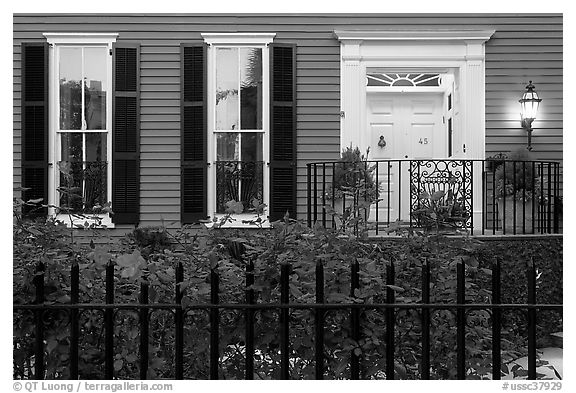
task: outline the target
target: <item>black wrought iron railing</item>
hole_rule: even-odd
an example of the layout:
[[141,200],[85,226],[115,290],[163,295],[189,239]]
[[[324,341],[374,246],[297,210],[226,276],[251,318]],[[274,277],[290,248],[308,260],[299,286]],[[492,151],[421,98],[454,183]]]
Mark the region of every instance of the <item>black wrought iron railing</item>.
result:
[[108,200],[107,194],[108,180],[107,182],[108,164],[106,161],[88,161],[84,162],[71,162],[61,167],[59,192],[60,194],[60,208],[64,211],[70,213],[82,213],[91,212],[95,206],[103,206]]
[[[397,317],[402,311],[413,310],[420,314],[420,326],[415,326],[414,334],[422,334],[420,379],[431,379],[431,362],[437,355],[431,349],[434,326],[430,318],[440,310],[455,314],[456,331],[455,349],[452,343],[443,343],[449,351],[456,350],[456,379],[466,379],[468,375],[467,360],[469,347],[477,344],[465,339],[469,326],[467,320],[474,311],[485,310],[491,312],[491,379],[501,379],[502,364],[503,314],[510,312],[523,312],[527,314],[528,379],[537,379],[537,314],[552,312],[562,314],[562,304],[537,304],[537,271],[533,260],[526,268],[527,300],[521,304],[504,303],[501,296],[501,262],[498,258],[492,264],[492,295],[489,302],[475,303],[468,301],[466,294],[467,283],[466,264],[461,259],[457,264],[455,292],[451,303],[431,301],[431,266],[426,258],[421,267],[421,301],[408,303],[396,298],[393,290],[396,274],[394,261],[387,265],[385,282],[388,287],[384,302],[364,303],[358,298],[358,302],[330,303],[324,296],[327,272],[321,259],[315,265],[315,298],[310,302],[291,302],[291,268],[290,264],[280,264],[279,281],[280,301],[257,300],[257,293],[254,289],[254,266],[252,261],[246,261],[245,281],[246,285],[246,298],[234,303],[222,303],[220,281],[226,279],[215,266],[209,273],[210,302],[183,303],[184,266],[180,261],[176,267],[174,301],[166,303],[155,303],[150,301],[148,293],[155,289],[145,280],[141,280],[139,301],[130,303],[115,302],[115,292],[124,290],[115,285],[115,266],[112,261],[105,267],[105,301],[98,303],[81,303],[80,298],[81,275],[78,264],[71,267],[70,301],[63,303],[46,302],[46,265],[39,263],[34,277],[35,299],[34,304],[13,304],[15,321],[26,315],[33,316],[26,334],[15,340],[15,346],[30,346],[25,368],[14,368],[14,379],[45,379],[54,361],[45,337],[50,326],[56,325],[56,319],[62,323],[61,339],[69,343],[61,347],[61,354],[67,354],[68,379],[91,378],[83,373],[88,364],[81,362],[80,352],[87,329],[80,315],[96,311],[103,314],[101,337],[94,362],[103,363],[103,377],[110,380],[119,378],[115,365],[120,355],[114,343],[126,338],[117,314],[130,311],[137,314],[138,324],[134,337],[139,337],[138,357],[134,354],[134,362],[138,364],[138,373],[130,378],[148,379],[154,347],[150,345],[153,329],[150,314],[169,310],[173,315],[173,323],[167,323],[160,329],[173,331],[174,341],[174,379],[190,378],[184,365],[195,361],[195,352],[209,351],[209,370],[205,378],[218,379],[222,376],[221,365],[223,358],[221,330],[230,328],[230,319],[224,317],[226,312],[242,312],[245,317],[245,329],[236,336],[245,361],[244,378],[255,379],[255,358],[259,364],[266,361],[255,351],[255,342],[262,339],[255,327],[259,314],[272,310],[279,312],[278,333],[272,334],[280,358],[277,372],[271,364],[269,378],[275,375],[281,379],[290,379],[298,339],[292,334],[293,320],[290,314],[307,309],[313,317],[304,322],[314,326],[313,357],[305,360],[312,366],[315,380],[327,377],[327,346],[334,345],[333,324],[327,323],[328,314],[339,310],[348,314],[350,338],[358,343],[366,332],[366,314],[373,311],[386,313],[386,330],[382,337],[371,336],[371,340],[381,340],[386,364],[380,377],[391,380],[401,377],[395,367],[398,350]],[[209,338],[204,345],[202,339],[184,335],[191,324],[201,324],[204,319],[192,312],[206,314]],[[350,293],[353,298],[360,287],[360,275],[365,274],[357,260],[350,265]],[[349,379],[363,379],[361,357],[351,350],[349,358]]]
[[245,208],[252,206],[252,202],[255,198],[259,201],[263,201],[263,161],[216,161],[216,191],[217,213],[226,213],[226,202],[231,201],[242,202]]
[[392,160],[348,162],[320,162],[307,164],[307,220],[309,225],[319,223],[325,227],[337,227],[352,215],[360,216],[355,225],[369,225],[376,234],[384,234],[392,224],[411,227],[438,226],[458,228],[476,234],[544,234],[561,232],[562,206],[561,168],[559,162],[537,161],[514,161],[503,159],[473,160],[455,160]]

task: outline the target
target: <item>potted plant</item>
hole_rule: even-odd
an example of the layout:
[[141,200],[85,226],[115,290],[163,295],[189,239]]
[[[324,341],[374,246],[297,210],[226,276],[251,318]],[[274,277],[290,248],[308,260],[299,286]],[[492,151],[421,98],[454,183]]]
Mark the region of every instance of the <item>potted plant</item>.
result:
[[512,152],[508,160],[504,160],[496,169],[494,174],[495,178],[495,191],[498,208],[499,216],[503,228],[507,231],[512,231],[528,233],[533,233],[533,212],[534,208],[533,203],[538,200],[541,189],[540,180],[538,177],[530,152],[526,150],[523,149]]
[[366,152],[366,155],[362,154],[358,147],[348,146],[342,152],[341,157],[334,167],[332,187],[327,193],[326,198],[329,201],[333,200],[331,206],[335,211],[335,213],[347,216],[360,209],[366,210],[378,199],[379,193],[379,184],[374,177],[375,165],[370,165],[368,160],[369,148]]
[[469,211],[466,207],[464,195],[458,186],[456,178],[450,173],[446,182],[443,186],[438,188],[434,187],[428,191],[423,188],[419,188],[415,185],[411,186],[418,199],[418,206],[410,213],[415,221],[415,225],[421,228],[426,232],[430,232],[434,231],[438,233],[466,232],[470,215]]

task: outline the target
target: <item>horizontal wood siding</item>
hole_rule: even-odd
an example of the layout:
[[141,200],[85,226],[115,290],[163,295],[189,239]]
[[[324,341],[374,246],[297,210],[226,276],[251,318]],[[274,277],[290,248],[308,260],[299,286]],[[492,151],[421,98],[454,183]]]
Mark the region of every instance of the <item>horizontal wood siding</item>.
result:
[[149,15],[145,14],[123,15],[14,15],[14,187],[20,186],[20,42],[25,41],[42,41],[42,32],[118,32],[118,40],[141,43],[141,225],[159,225],[161,220],[178,223],[180,212],[179,197],[180,183],[180,70],[179,43],[201,41],[200,32],[276,32],[275,42],[295,43],[297,47],[297,154],[298,162],[297,201],[299,218],[304,218],[306,206],[306,164],[313,161],[337,159],[339,155],[340,101],[340,46],[332,31],[337,29],[362,30],[428,28],[448,29],[492,28],[497,31],[486,45],[486,112],[487,156],[525,145],[526,138],[518,119],[518,101],[528,80],[532,80],[543,100],[533,136],[534,151],[539,159],[562,160],[562,125],[563,28],[561,15],[511,14],[489,15],[450,14],[446,15],[344,15],[340,14],[318,15]]

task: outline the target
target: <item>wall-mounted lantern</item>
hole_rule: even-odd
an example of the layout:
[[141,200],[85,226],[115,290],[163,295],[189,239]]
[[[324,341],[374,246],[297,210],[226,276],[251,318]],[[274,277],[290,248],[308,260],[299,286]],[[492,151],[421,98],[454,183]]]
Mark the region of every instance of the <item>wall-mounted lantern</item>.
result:
[[531,141],[532,127],[532,123],[536,117],[538,111],[539,105],[542,100],[538,96],[535,90],[535,87],[530,80],[529,83],[526,87],[526,91],[522,97],[519,101],[521,105],[521,124],[523,128],[527,131],[528,135],[528,144],[527,149],[532,151]]

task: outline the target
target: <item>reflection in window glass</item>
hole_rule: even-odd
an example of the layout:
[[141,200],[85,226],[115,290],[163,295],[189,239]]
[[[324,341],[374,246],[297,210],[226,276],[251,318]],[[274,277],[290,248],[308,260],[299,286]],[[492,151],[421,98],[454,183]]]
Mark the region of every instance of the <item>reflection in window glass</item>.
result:
[[97,205],[101,206],[106,203],[107,193],[107,186],[106,133],[62,133],[61,138],[61,159],[59,163],[60,175],[60,206],[67,212],[87,212]]
[[83,161],[83,133],[61,133],[61,160],[69,162],[79,162]]
[[86,133],[86,161],[89,162],[106,162],[107,152],[106,137],[108,136],[104,133]]
[[262,50],[259,48],[240,48],[240,62],[241,80],[240,84],[241,94],[240,100],[241,104],[241,129],[246,130],[262,129],[262,101],[263,97],[262,84]]
[[244,162],[249,162],[262,161],[262,133],[241,133],[241,160]]
[[65,130],[80,130],[82,125],[82,91],[81,87],[82,73],[82,48],[60,48],[59,71],[60,101],[60,129]]
[[[263,130],[263,101],[264,97],[262,48],[239,47],[241,48],[215,48],[215,93],[216,97],[215,116],[216,160],[215,167],[216,213],[226,213],[227,203],[231,201],[241,202],[243,207],[239,209],[236,204],[235,213],[253,213],[252,200],[263,201],[264,180],[263,145],[264,134],[255,130]],[[218,132],[218,130],[235,131],[233,132]],[[241,130],[253,130],[251,132],[241,132]]]
[[80,211],[82,208],[82,195],[81,195],[83,171],[83,133],[63,133],[61,136],[61,162],[59,163],[60,177],[60,207],[74,211]]
[[216,133],[217,157],[217,161],[236,161],[240,159],[239,154],[239,143],[238,139],[239,135],[238,133]]
[[107,135],[104,133],[85,133],[85,140],[86,162],[84,168],[83,183],[83,192],[86,208],[91,210],[94,206],[106,203],[107,189],[107,164],[106,159],[107,155],[106,142]]
[[239,125],[238,89],[239,85],[238,74],[238,48],[217,48],[216,53],[216,129],[221,130],[237,130]]
[[84,48],[84,70],[85,112],[86,128],[89,130],[99,130],[106,129],[106,88],[107,84],[106,71],[106,58],[107,52],[106,48],[100,47],[95,48]]

